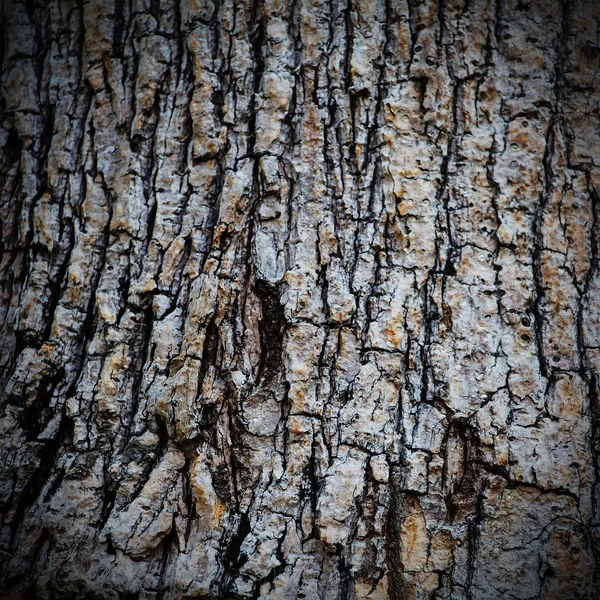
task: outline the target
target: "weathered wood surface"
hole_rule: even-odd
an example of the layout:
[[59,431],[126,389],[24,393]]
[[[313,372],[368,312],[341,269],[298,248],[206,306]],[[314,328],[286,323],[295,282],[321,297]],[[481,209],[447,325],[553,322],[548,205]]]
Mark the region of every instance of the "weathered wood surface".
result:
[[600,505],[600,295],[599,248],[600,130],[600,3],[593,0],[255,0],[19,1],[4,0],[0,116],[1,250],[0,259],[0,572],[5,598],[169,599],[196,598],[457,600],[598,598]]

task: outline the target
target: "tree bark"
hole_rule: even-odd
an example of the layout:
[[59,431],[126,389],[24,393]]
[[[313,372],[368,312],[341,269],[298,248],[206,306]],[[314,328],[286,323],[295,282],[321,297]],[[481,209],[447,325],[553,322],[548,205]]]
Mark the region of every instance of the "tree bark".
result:
[[0,427],[0,586],[7,598],[182,599],[436,599],[459,600],[600,598],[600,449],[600,126],[600,4],[594,0],[128,0],[4,0],[1,86]]

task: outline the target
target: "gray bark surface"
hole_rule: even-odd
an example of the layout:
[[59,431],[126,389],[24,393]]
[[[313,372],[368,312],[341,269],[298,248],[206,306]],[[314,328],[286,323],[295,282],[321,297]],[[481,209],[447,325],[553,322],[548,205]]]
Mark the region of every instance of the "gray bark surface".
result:
[[145,0],[29,0],[3,0],[0,93],[0,590],[8,599],[226,599],[403,600],[584,599],[600,597],[600,451],[600,126],[600,2],[593,0]]

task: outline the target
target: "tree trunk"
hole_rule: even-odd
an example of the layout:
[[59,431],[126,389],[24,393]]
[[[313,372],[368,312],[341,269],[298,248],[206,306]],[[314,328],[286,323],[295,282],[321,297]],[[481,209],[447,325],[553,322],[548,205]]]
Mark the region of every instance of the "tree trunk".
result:
[[600,598],[600,270],[599,3],[595,0],[227,0],[50,0],[4,0],[1,92],[0,433],[0,587],[8,598],[183,599],[555,599]]

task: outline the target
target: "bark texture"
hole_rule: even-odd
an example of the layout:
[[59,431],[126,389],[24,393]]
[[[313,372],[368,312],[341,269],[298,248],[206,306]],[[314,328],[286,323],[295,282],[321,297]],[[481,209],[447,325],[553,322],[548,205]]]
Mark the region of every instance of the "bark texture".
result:
[[600,2],[593,0],[134,0],[2,0],[3,42],[0,109],[1,252],[0,257],[0,573],[4,597],[19,599],[408,599],[466,600],[598,598],[600,501],[600,200]]

